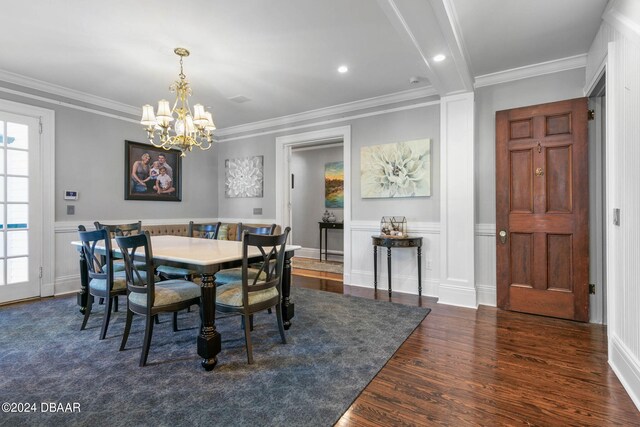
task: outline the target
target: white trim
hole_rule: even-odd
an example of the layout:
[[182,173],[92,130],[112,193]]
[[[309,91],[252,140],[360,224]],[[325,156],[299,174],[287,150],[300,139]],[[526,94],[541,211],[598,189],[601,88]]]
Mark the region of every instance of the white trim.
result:
[[343,143],[341,142],[337,142],[339,143],[330,143],[314,146],[306,147],[292,148],[292,152],[300,152],[317,150],[333,148],[342,147]]
[[476,77],[474,87],[477,88],[499,84],[558,72],[586,67],[587,61],[587,53],[573,56],[520,67],[479,76]]
[[80,291],[81,285],[81,279],[79,274],[75,274],[73,275],[69,275],[57,277],[55,281],[55,296],[58,296],[71,293],[75,293]]
[[633,354],[617,336],[611,335],[609,341],[609,364],[613,370],[635,405],[640,411],[640,362],[633,355]]
[[439,298],[438,303],[441,304],[477,309],[478,304],[477,299],[478,298],[476,289],[466,286],[467,282],[466,281],[461,285],[455,285],[450,283],[454,280],[448,279],[449,283],[440,282],[439,287]]
[[637,44],[640,44],[640,26],[627,16],[619,12],[617,9],[618,0],[614,0],[609,2],[608,6],[603,14],[602,19],[616,30],[623,34],[627,38],[631,41]]
[[276,191],[275,199],[276,209],[276,223],[284,227],[292,225],[289,216],[289,193],[290,159],[287,154],[293,146],[309,144],[315,144],[322,141],[329,141],[341,138],[343,143],[344,180],[346,184],[344,188],[344,234],[344,264],[343,283],[350,283],[351,255],[351,183],[351,126],[339,127],[277,137],[275,146],[276,152],[275,170],[277,170],[275,187]]
[[101,97],[69,88],[28,77],[4,70],[0,70],[0,80],[9,83],[51,94],[105,108],[112,110],[134,115],[141,115],[141,107],[136,107],[109,99]]
[[40,161],[42,166],[40,187],[42,191],[42,232],[41,236],[42,242],[41,258],[40,262],[43,269],[40,284],[40,296],[52,296],[55,273],[55,240],[54,231],[55,209],[55,179],[45,179],[45,177],[55,177],[55,112],[52,110],[21,103],[0,99],[0,109],[8,112],[38,118],[42,124],[42,132],[40,136]]
[[496,286],[476,284],[477,296],[477,305],[484,305],[489,306],[496,307],[497,299],[497,293]]
[[[417,296],[418,292],[418,281],[416,275],[398,275],[394,273],[393,278],[394,283],[397,281],[407,284],[409,289],[404,288],[400,289],[392,283],[392,292]],[[364,270],[353,270],[351,275],[352,281],[347,285],[364,288],[373,289],[374,276],[372,271]],[[422,296],[438,298],[438,287],[439,283],[437,279],[428,278],[422,277]],[[388,276],[385,268],[380,268],[378,274],[378,291],[388,291]]]
[[[442,0],[441,3],[449,23],[449,27],[451,31],[442,31],[448,45],[457,71],[464,86],[463,91],[471,91],[474,87],[474,82],[472,70],[470,66],[471,62],[464,40],[456,8],[452,0]],[[438,3],[434,3],[434,11],[439,15],[439,10]]]
[[592,96],[592,93],[602,77],[606,71],[607,55],[605,54],[602,61],[596,70],[591,81],[586,84],[583,90],[584,96],[588,97]]
[[475,232],[476,236],[487,236],[491,237],[496,235],[496,224],[486,223],[475,224]]
[[402,111],[431,106],[440,104],[439,100],[434,101],[429,101],[405,106],[370,112],[328,120],[296,126],[281,128],[250,134],[243,135],[227,138],[217,141],[219,143],[273,134],[281,133],[313,127],[324,126],[357,119],[369,117]]
[[219,129],[215,132],[217,137],[222,137],[274,127],[289,125],[305,121],[316,120],[320,118],[335,115],[397,103],[404,102],[436,95],[438,94],[434,87],[429,86],[420,88],[408,90],[336,105],[308,111],[250,123]]

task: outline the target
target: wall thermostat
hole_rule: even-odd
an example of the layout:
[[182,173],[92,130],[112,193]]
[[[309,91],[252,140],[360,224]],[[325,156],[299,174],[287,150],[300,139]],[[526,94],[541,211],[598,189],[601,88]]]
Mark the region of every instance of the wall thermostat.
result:
[[76,191],[65,191],[64,198],[66,200],[77,200],[78,198],[78,192]]

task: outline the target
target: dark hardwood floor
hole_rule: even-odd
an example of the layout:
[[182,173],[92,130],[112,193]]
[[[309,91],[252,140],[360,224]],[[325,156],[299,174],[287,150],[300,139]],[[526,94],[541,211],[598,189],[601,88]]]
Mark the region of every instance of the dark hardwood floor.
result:
[[[434,298],[394,293],[390,301],[428,307],[433,310],[353,403],[336,425],[341,426],[407,426],[411,425],[490,426],[640,426],[640,414],[607,363],[607,340],[606,327],[499,310],[491,307],[482,306],[477,310],[437,304]],[[373,290],[343,285],[337,277],[316,277],[311,273],[294,270],[293,285],[368,298],[375,298]],[[378,292],[377,299],[389,300],[385,290]]]

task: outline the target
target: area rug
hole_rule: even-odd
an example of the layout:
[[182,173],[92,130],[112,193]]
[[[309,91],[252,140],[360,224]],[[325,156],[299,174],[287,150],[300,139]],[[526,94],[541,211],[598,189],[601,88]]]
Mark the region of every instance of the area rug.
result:
[[295,268],[332,273],[343,274],[343,263],[330,261],[320,261],[316,259],[294,257],[292,260],[292,264],[293,268]]
[[[294,288],[292,292],[296,312],[287,335],[288,344],[281,344],[274,316],[265,312],[256,316],[252,336],[255,364],[247,365],[240,319],[234,316],[217,319],[216,324],[222,336],[222,349],[215,369],[209,373],[202,370],[194,341],[200,325],[197,311],[179,313],[179,332],[172,332],[170,315],[162,315],[160,324],[155,326],[148,366],[139,369],[138,364],[144,329],[142,318],[135,318],[126,351],[118,351],[124,324],[124,309],[113,317],[106,340],[98,341],[103,306],[95,308],[86,331],[79,331],[81,316],[73,298],[56,298],[0,308],[0,395],[5,403],[34,404],[35,413],[0,413],[0,425],[118,425],[323,426],[332,426],[428,313],[429,309],[413,307],[313,290]],[[75,403],[80,411],[72,412]]]

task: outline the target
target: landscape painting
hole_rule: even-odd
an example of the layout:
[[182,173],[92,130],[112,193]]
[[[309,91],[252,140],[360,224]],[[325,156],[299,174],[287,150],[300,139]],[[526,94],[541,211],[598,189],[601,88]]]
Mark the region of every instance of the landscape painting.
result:
[[361,198],[391,198],[422,197],[431,195],[431,142],[429,138],[410,141],[361,147]]
[[340,161],[338,162],[330,162],[325,164],[325,208],[344,208],[344,163]]

